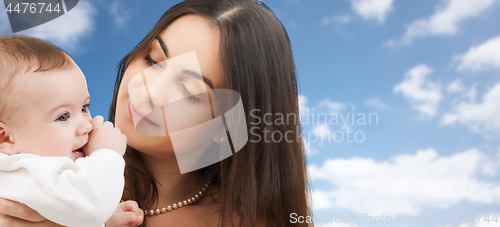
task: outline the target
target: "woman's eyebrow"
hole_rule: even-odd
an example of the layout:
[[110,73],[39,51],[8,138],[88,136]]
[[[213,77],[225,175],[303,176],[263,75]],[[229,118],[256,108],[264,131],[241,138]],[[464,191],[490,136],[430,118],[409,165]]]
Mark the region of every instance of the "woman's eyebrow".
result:
[[[203,80],[213,91],[214,87],[213,84],[210,79],[209,79],[202,75],[200,75],[196,72],[189,70],[183,70],[183,73],[190,76],[198,79],[199,78],[203,78]],[[168,59],[168,51],[166,46],[162,39],[158,36],[156,38],[158,41],[167,59]]]
[[202,79],[204,83],[206,83],[213,91],[214,87],[213,84],[210,79],[209,79],[204,76],[203,76],[196,72],[191,70],[187,70],[185,69],[181,71],[186,75],[190,76],[196,79]]
[[168,59],[168,51],[166,46],[162,39],[158,36],[156,38],[158,41],[160,45],[162,50],[163,50],[163,54],[164,53],[166,58]]

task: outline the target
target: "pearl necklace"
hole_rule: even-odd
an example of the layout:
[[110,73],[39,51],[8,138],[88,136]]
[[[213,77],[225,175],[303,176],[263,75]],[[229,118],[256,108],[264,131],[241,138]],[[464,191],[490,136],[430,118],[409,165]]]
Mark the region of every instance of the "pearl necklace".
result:
[[150,210],[145,210],[145,215],[149,215],[150,216],[159,214],[164,213],[169,212],[178,208],[182,208],[184,206],[190,205],[194,203],[200,199],[207,190],[209,188],[210,182],[211,181],[207,181],[206,183],[196,195],[186,200],[175,203],[172,205],[165,207],[158,208]]

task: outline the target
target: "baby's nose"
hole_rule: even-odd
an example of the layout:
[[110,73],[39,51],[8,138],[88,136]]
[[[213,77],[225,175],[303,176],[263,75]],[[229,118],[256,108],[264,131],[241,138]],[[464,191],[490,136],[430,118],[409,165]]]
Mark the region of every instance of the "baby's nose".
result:
[[77,131],[78,136],[79,135],[83,135],[88,134],[92,131],[93,127],[90,121],[86,119],[83,119]]

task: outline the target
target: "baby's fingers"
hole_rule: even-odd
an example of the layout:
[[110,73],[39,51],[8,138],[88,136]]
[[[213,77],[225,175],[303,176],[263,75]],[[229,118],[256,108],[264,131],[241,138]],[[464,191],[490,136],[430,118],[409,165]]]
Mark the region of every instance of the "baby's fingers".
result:
[[121,131],[119,128],[115,127],[114,129],[115,133],[120,134],[126,137]]
[[126,212],[125,215],[127,220],[129,224],[129,226],[139,226],[143,221],[143,217],[138,217],[136,213],[132,212]]
[[107,121],[103,123],[103,128],[111,128],[109,129],[114,128],[114,126],[111,122]]
[[124,211],[128,211],[136,213],[138,215],[142,216],[143,214],[143,212],[139,207],[137,202],[132,200],[128,200],[128,201],[123,202],[120,204],[122,208]]
[[103,125],[104,119],[102,116],[99,115],[95,117],[94,118],[91,122],[94,128],[95,129]]
[[136,201],[128,201],[123,202],[119,205],[121,205],[123,210],[126,211],[127,220],[132,223],[134,223],[138,225],[142,224],[143,220],[144,214],[143,210],[140,209]]

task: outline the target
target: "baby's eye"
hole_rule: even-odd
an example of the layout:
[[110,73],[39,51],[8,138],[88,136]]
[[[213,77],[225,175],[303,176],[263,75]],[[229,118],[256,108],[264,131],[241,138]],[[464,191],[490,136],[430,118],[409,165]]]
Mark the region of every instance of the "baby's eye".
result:
[[57,118],[57,121],[67,121],[69,119],[69,115],[70,114],[66,113],[62,115]]
[[89,111],[88,112],[89,104],[87,104],[83,106],[82,109],[82,113],[88,113]]

